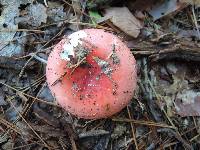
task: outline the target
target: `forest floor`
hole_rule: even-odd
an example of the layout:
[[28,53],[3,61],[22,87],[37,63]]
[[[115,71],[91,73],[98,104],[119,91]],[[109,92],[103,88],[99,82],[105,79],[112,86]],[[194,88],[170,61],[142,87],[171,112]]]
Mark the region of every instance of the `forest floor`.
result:
[[[145,150],[157,150],[164,149],[169,150],[196,149],[200,149],[200,66],[200,33],[199,29],[200,19],[200,13],[199,0],[127,0],[123,1],[117,0],[60,0],[56,1],[50,0],[0,0],[0,149],[7,150],[43,150],[47,149],[60,150]],[[78,118],[68,113],[58,106],[47,85],[45,75],[46,61],[51,50],[62,38],[74,32],[86,28],[99,28],[111,32],[119,37],[127,44],[137,61],[138,75],[137,88],[134,96],[130,104],[120,112],[109,118],[96,120],[86,120]]]

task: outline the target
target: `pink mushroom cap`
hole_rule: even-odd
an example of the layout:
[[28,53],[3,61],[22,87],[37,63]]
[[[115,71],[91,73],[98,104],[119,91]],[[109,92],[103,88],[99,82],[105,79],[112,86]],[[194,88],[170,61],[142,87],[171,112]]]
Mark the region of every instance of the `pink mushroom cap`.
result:
[[136,85],[136,62],[129,48],[116,36],[101,29],[86,29],[75,32],[66,38],[64,38],[55,46],[48,59],[46,70],[47,83],[52,93],[55,97],[57,101],[65,110],[78,117],[88,119],[94,119],[107,118],[120,111],[129,103],[133,96]]

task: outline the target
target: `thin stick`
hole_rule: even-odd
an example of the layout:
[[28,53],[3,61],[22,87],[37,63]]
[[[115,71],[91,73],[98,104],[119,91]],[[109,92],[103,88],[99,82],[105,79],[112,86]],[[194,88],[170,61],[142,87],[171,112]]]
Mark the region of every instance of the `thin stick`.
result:
[[[77,12],[78,11],[91,19],[92,22],[92,17],[87,14],[84,12],[76,8],[74,8]],[[73,7],[74,6],[65,0],[62,1],[73,8]]]
[[152,126],[166,128],[177,129],[173,126],[170,126],[165,124],[153,122],[154,121],[145,121],[141,120],[127,119],[120,119],[114,118],[111,120],[119,122],[132,122],[134,124],[144,125],[148,126]]
[[44,3],[47,8],[48,6],[48,4],[46,0],[44,0]]
[[194,21],[196,28],[199,40],[200,40],[200,31],[199,30],[197,21],[194,8],[195,6],[193,4],[192,8],[192,12]]
[[[134,124],[131,122],[130,122],[132,133],[133,140],[135,145],[136,150],[139,150],[137,142],[135,133]],[[130,111],[127,105],[127,110],[129,118],[131,119],[131,116]]]
[[[79,23],[80,20],[78,15],[77,14],[76,10],[80,10],[78,9],[75,10],[74,4],[77,4],[78,2],[74,0],[72,0],[72,7],[76,18],[76,22],[77,20]],[[79,30],[79,26],[80,25],[76,24],[77,30]]]
[[47,144],[39,135],[32,127],[26,120],[22,115],[17,109],[10,99],[8,99],[9,102],[12,106],[22,119],[33,132],[41,141],[49,150],[50,148]]
[[197,135],[190,139],[189,141],[191,142],[196,139],[200,136],[200,134],[197,134]]
[[10,29],[3,29],[5,30],[0,30],[0,32],[24,32],[22,31],[27,32],[32,32],[45,33],[45,31],[37,30],[23,29],[18,29],[14,30]]
[[59,31],[61,32],[59,32],[51,39],[39,49],[39,50],[34,53],[33,54],[27,61],[23,67],[19,74],[19,78],[21,78],[23,74],[26,67],[29,63],[34,57],[35,55],[41,51],[41,49],[47,45],[59,35],[64,31],[64,28],[63,28]]
[[86,58],[85,56],[83,59],[82,59],[78,62],[76,62],[78,63],[72,66],[70,66],[70,68],[74,68],[73,69],[70,74],[71,76],[75,70]]
[[19,134],[21,134],[19,131],[19,129],[15,127],[15,125],[2,118],[0,118],[0,123],[4,125],[8,128],[12,129],[14,131]]
[[40,57],[35,54],[32,53],[33,57],[37,60],[44,64],[47,64],[47,60],[44,59]]
[[43,100],[30,95],[18,90],[13,87],[2,82],[0,82],[0,84],[1,84],[17,92],[21,93],[26,96],[36,100],[39,102],[40,102],[50,105],[58,107],[60,107],[54,103],[48,102]]

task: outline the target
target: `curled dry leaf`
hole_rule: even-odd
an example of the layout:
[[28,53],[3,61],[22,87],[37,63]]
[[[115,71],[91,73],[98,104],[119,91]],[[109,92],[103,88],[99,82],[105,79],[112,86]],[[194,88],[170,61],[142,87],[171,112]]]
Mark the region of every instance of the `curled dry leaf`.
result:
[[140,21],[129,11],[127,7],[113,7],[106,9],[104,17],[107,18],[109,18],[113,24],[119,28],[124,32],[130,36],[131,36],[135,38],[139,35],[140,31],[141,28],[143,27]]

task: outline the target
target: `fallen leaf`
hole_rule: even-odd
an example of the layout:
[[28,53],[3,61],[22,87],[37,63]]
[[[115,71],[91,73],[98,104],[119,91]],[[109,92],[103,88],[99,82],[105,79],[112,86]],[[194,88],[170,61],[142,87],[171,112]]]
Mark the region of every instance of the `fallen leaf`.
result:
[[[0,10],[0,51],[0,56],[5,56],[9,57],[14,56],[21,56],[23,53],[24,49],[24,45],[22,44],[26,37],[25,36],[26,33],[23,32],[21,33],[15,31],[18,30],[18,26],[15,22],[15,18],[19,16],[19,11],[18,6],[19,8],[20,4],[26,4],[30,2],[27,0],[21,1],[11,0],[9,1],[3,0],[1,1],[0,1],[2,6],[2,10]],[[14,41],[16,42],[11,42]]]
[[38,4],[33,5],[35,4],[30,5],[30,7],[28,9],[29,13],[28,14],[30,18],[30,23],[32,26],[36,26],[36,27],[41,25],[41,23],[46,23],[47,16],[46,12],[47,10],[45,6],[41,4],[38,3]]
[[62,4],[58,2],[50,2],[49,0],[48,5],[47,12],[48,18],[50,21],[51,22],[57,22],[62,20],[66,20],[67,18],[67,14],[68,13],[64,12],[64,8]]
[[[0,56],[5,57],[9,57],[16,56],[14,57],[21,56],[24,54],[24,46],[27,40],[26,38],[26,34],[27,36],[26,32],[12,32],[16,34],[12,37],[12,39],[10,39],[11,37],[9,39],[11,40],[9,41],[14,41],[16,42],[9,42],[8,44],[6,40],[8,37],[5,36],[1,38],[0,36],[0,47],[3,46],[5,46],[1,48],[3,49],[0,49]],[[5,34],[7,33],[3,32],[1,33],[5,33]],[[10,35],[11,35],[10,33],[9,37]],[[2,42],[1,40],[2,38]]]
[[19,112],[23,111],[22,110],[22,104],[16,101],[16,100],[12,102],[15,107],[16,108],[12,107],[12,104],[5,112],[5,116],[6,120],[10,121],[11,122],[15,121],[18,117],[19,116]]
[[51,93],[48,87],[46,85],[40,92],[39,97],[38,95],[39,98],[44,100],[48,102],[53,102],[54,100],[54,98]]
[[92,22],[95,26],[97,23],[97,19],[98,21],[101,17],[101,15],[96,11],[89,11],[89,16],[91,17],[92,21]]
[[186,5],[182,3],[178,2],[176,1],[178,0],[168,0],[163,3],[159,3],[158,5],[153,6],[151,10],[147,12],[149,12],[149,14],[153,17],[153,21],[154,20],[160,19],[160,18],[170,14],[171,13],[179,10],[185,7]]
[[30,25],[34,27],[39,27],[42,23],[46,23],[47,19],[47,9],[43,4],[37,3],[38,4],[33,4],[29,5],[26,9],[27,11],[27,15],[19,17],[16,17],[15,19],[15,23],[19,23],[24,26],[29,25]]
[[182,117],[189,116],[200,116],[200,92],[196,92],[191,90],[184,90],[183,92],[178,94],[177,97],[176,101],[175,102],[175,106],[177,113],[178,114]]
[[127,7],[112,7],[105,10],[105,12],[106,12],[104,16],[106,18],[110,18],[111,22],[116,26],[122,30],[124,32],[130,36],[134,37],[135,38],[139,35],[140,31],[140,30],[143,27],[139,20],[135,17],[133,15],[128,9]]

